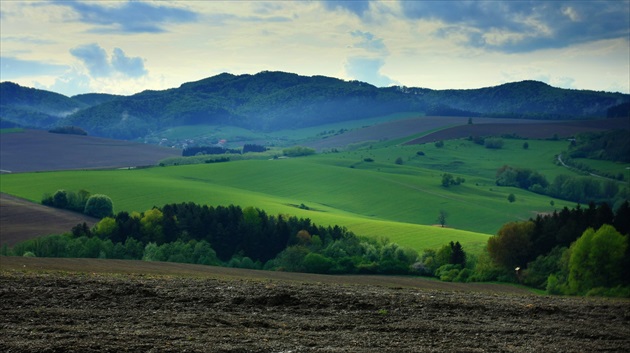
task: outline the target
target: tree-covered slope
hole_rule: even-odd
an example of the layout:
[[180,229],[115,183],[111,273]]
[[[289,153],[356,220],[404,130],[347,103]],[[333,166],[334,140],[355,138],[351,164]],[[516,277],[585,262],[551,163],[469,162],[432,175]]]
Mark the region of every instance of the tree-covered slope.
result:
[[[33,126],[32,120],[42,121],[38,126],[47,128],[55,124],[80,126],[93,135],[128,139],[142,137],[149,133],[177,126],[206,124],[235,126],[252,130],[269,131],[316,126],[340,121],[357,120],[403,112],[415,112],[430,115],[453,115],[539,118],[544,119],[606,117],[608,109],[630,101],[630,95],[626,94],[555,88],[541,82],[525,81],[478,89],[460,90],[434,90],[423,88],[393,87],[379,88],[363,82],[342,80],[323,76],[308,77],[290,73],[265,71],[254,75],[234,75],[226,73],[193,82],[185,83],[179,87],[160,91],[149,90],[129,96],[87,94],[70,98],[49,92],[23,88],[8,82],[2,84],[2,118],[19,123],[26,122]],[[34,118],[35,114],[68,112],[77,110],[61,120]]]
[[23,87],[17,84],[10,82],[2,82],[0,85],[0,118],[4,121],[12,122],[18,125],[34,127],[44,128],[54,125],[60,118],[87,106],[82,103],[60,94],[38,89]]
[[82,109],[112,100],[121,96],[106,94],[97,94],[93,93],[80,95],[69,97],[56,93],[44,90],[24,87],[12,82],[0,82],[0,118],[2,121],[2,126],[19,126],[39,128],[49,128],[60,124],[63,118]]
[[499,117],[520,117],[550,119],[563,119],[579,117],[606,117],[608,108],[630,101],[629,95],[615,93],[565,89],[553,87],[542,82],[534,81],[523,81],[478,89],[460,90],[422,90],[412,89],[411,92],[420,94],[430,104],[446,105],[451,108]]
[[145,91],[132,96],[108,102],[76,113],[66,119],[66,124],[82,126],[94,134],[117,137],[132,137],[120,135],[125,131],[135,136],[142,136],[151,130],[182,125],[201,124],[223,124],[264,131],[313,126],[338,121],[366,118],[403,111],[423,111],[423,103],[411,96],[385,90],[357,81],[349,82],[321,76],[308,77],[278,72],[262,72],[256,75],[239,75],[223,74],[198,81],[184,84],[178,88],[161,91]]

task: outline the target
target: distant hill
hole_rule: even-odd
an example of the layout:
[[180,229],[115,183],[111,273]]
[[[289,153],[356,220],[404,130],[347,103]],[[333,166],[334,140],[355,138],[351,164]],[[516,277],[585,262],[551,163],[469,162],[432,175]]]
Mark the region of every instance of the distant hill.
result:
[[105,94],[99,93],[90,93],[77,95],[71,97],[73,101],[79,102],[87,106],[94,106],[100,104],[105,103],[118,98],[125,97],[120,95]]
[[[443,104],[456,109],[467,111],[473,111],[483,115],[498,117],[515,117],[541,119],[554,119],[607,117],[608,109],[622,103],[630,101],[630,95],[614,93],[556,88],[542,82],[528,80],[519,82],[508,83],[497,86],[477,89],[461,90],[419,90],[425,94],[420,93],[429,104]],[[411,89],[412,93],[417,91]]]
[[38,89],[23,87],[17,84],[10,82],[2,82],[0,85],[0,118],[3,126],[24,126],[40,128],[46,128],[56,125],[61,118],[86,107],[86,105],[60,94]]
[[4,128],[17,126],[26,127],[41,128],[45,129],[60,125],[61,119],[77,111],[114,99],[119,96],[104,94],[86,94],[72,97],[72,98],[56,93],[44,90],[25,87],[19,85],[11,82],[2,82],[0,85],[0,127]]
[[254,75],[234,75],[226,73],[193,82],[183,84],[179,87],[160,91],[146,91],[129,96],[100,95],[90,94],[70,98],[50,92],[25,88],[9,82],[2,83],[2,119],[16,124],[46,128],[56,125],[69,125],[80,126],[92,135],[126,139],[142,137],[151,132],[182,125],[210,124],[236,126],[252,130],[267,131],[315,126],[336,122],[361,119],[403,112],[415,112],[429,115],[472,116],[548,119],[572,119],[606,117],[609,108],[630,102],[630,95],[626,94],[555,88],[537,81],[515,82],[487,88],[464,90],[434,90],[423,88],[393,87],[379,88],[363,82],[342,80],[323,76],[308,77],[290,73],[265,71]]

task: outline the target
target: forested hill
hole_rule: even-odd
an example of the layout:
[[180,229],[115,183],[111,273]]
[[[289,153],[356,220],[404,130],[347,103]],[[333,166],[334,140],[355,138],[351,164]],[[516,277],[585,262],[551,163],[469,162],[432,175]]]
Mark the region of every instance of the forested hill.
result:
[[[265,71],[254,75],[242,75],[222,74],[162,91],[146,91],[130,96],[97,95],[89,94],[69,98],[49,92],[24,88],[9,82],[2,83],[2,120],[23,125],[48,128],[54,125],[73,125],[81,127],[93,135],[126,139],[140,137],[152,131],[175,126],[197,124],[221,124],[266,131],[313,126],[340,121],[361,119],[400,112],[416,112],[431,115],[452,115],[536,118],[543,119],[606,117],[609,109],[630,101],[630,95],[617,93],[560,89],[535,81],[525,81],[478,89],[462,90],[434,90],[423,88],[396,87],[378,88],[366,83],[319,76],[308,77],[290,73]],[[33,122],[29,112],[45,113],[47,106],[40,102],[49,102],[52,106],[66,101],[72,114],[60,119]],[[24,104],[15,86],[28,90],[35,105]],[[56,98],[34,99],[54,94]]]
[[25,87],[19,85],[11,82],[2,82],[0,85],[0,128],[18,126],[41,128],[47,128],[59,126],[63,118],[82,109],[108,101],[119,96],[107,94],[88,94],[71,97],[49,91]]
[[554,87],[542,82],[528,80],[479,89],[461,90],[424,90],[412,89],[411,92],[424,93],[423,98],[428,104],[437,105],[446,105],[460,110],[476,112],[485,115],[497,117],[522,117],[538,119],[558,119],[588,117],[607,117],[609,108],[630,101],[630,95],[584,90],[573,90]]

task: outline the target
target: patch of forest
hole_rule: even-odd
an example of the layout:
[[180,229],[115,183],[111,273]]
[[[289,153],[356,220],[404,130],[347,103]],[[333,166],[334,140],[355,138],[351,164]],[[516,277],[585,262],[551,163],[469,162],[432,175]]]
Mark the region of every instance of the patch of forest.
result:
[[478,256],[467,253],[460,243],[452,241],[438,249],[428,249],[420,253],[384,239],[376,239],[359,236],[340,226],[318,226],[309,219],[283,215],[273,216],[253,207],[199,205],[194,203],[169,204],[142,212],[119,212],[105,217],[91,229],[85,224],[79,224],[66,234],[36,238],[16,244],[13,248],[3,247],[0,254],[18,256],[103,258],[190,263],[267,270],[332,274],[396,274],[432,276],[444,281],[465,282],[491,281],[518,282],[556,294],[630,296],[630,205],[626,200],[615,212],[606,203],[564,210],[525,221],[507,223],[488,241],[486,249]]

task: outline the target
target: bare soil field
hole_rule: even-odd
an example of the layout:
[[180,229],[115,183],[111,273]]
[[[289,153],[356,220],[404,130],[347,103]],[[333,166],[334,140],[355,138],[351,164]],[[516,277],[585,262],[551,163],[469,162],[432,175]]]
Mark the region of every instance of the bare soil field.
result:
[[45,235],[56,234],[62,234],[70,231],[75,225],[85,222],[91,227],[98,222],[98,219],[67,210],[63,210],[45,206],[2,193],[0,193],[0,246],[7,244],[10,247],[21,241]]
[[[111,352],[131,351],[154,352],[554,352],[625,352],[630,346],[630,301],[620,300],[536,296],[515,287],[491,285],[434,288],[432,284],[440,282],[404,277],[356,276],[322,276],[237,270],[175,264],[131,262],[105,260],[12,258],[0,257],[0,329],[0,351],[7,352]],[[516,288],[511,293],[500,293],[499,288]],[[119,265],[126,269],[118,273]]]
[[127,141],[106,139],[94,137],[51,133],[40,130],[24,130],[24,132],[0,134],[0,170],[5,173],[82,169],[118,168],[154,165],[160,160],[168,157],[181,156],[181,150]]
[[415,144],[473,136],[499,136],[505,134],[514,134],[526,138],[550,138],[557,134],[560,138],[568,137],[580,132],[593,131],[601,131],[613,129],[630,129],[630,121],[624,118],[616,119],[582,120],[559,121],[547,120],[485,118],[473,118],[473,125],[468,125],[468,117],[448,117],[430,116],[392,121],[355,130],[339,135],[307,143],[307,146],[318,149],[337,148],[368,141],[382,141],[403,138],[416,134],[427,132],[426,135],[408,142],[405,144]]
[[544,122],[536,121],[529,121],[526,124],[504,123],[502,119],[494,119],[492,122],[484,121],[479,124],[475,118],[473,125],[461,125],[444,129],[413,140],[404,144],[408,145],[417,144],[460,138],[466,138],[472,136],[491,136],[514,135],[522,138],[543,139],[552,138],[555,134],[560,138],[567,138],[579,133],[588,132],[604,131],[614,129],[630,129],[630,120],[622,118],[620,119],[586,120],[578,121],[566,121],[558,122],[548,121]]

